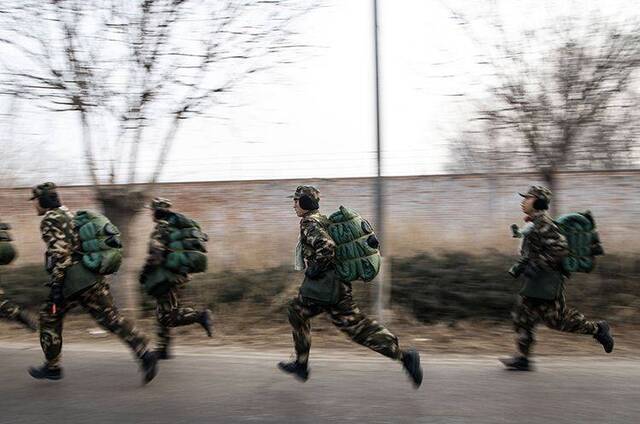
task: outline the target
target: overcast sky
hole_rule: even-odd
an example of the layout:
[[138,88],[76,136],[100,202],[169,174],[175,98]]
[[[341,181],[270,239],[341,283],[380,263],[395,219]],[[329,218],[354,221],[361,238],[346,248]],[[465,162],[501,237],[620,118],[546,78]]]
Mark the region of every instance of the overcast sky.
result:
[[[162,176],[163,181],[224,180],[359,176],[375,175],[375,159],[372,0],[326,0],[326,7],[311,12],[298,24],[303,38],[315,46],[304,51],[296,63],[270,71],[250,80],[234,93],[232,107],[212,108],[209,118],[189,120],[179,133],[169,161]],[[380,0],[382,126],[385,176],[442,173],[447,159],[446,141],[462,132],[474,108],[467,94],[481,97],[486,85],[484,70],[477,65],[478,46],[451,16],[448,6],[465,10],[473,17],[483,14],[480,2],[424,0]],[[45,174],[48,179],[82,184],[87,182],[75,118],[71,115],[34,113],[23,107],[24,113],[12,118],[12,125],[3,122],[2,148],[18,152],[26,174],[38,181]],[[621,2],[601,2],[593,0],[577,10],[572,2],[498,1],[498,9],[514,31],[544,25],[551,17],[566,14],[586,14],[588,10],[603,7],[606,13],[620,17],[626,10]],[[156,157],[149,155],[142,160],[142,166],[148,168]]]

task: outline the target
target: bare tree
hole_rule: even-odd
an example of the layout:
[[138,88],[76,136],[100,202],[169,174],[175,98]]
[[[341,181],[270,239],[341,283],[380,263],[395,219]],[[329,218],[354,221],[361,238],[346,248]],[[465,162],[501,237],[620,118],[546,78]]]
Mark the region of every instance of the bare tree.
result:
[[[317,3],[313,0],[44,0],[8,0],[0,5],[0,44],[4,71],[0,83],[1,91],[15,93],[46,111],[75,114],[81,131],[86,168],[105,212],[121,230],[125,241],[129,239],[129,224],[133,215],[139,211],[162,172],[179,130],[185,120],[206,113],[226,101],[226,95],[240,86],[247,77],[275,65],[292,61],[301,45],[296,43],[293,23]],[[155,156],[151,167],[144,176],[143,157]],[[151,184],[143,186],[131,184],[140,182]]]
[[[549,28],[524,31],[518,40],[511,40],[501,22],[492,22],[497,37],[492,41],[477,41],[490,51],[482,56],[482,62],[490,67],[490,79],[495,82],[489,88],[490,98],[479,106],[476,121],[483,124],[479,126],[482,137],[463,136],[464,141],[451,144],[454,162],[464,150],[466,157],[480,158],[480,163],[501,170],[525,169],[539,171],[548,186],[554,189],[556,172],[569,169],[610,169],[630,166],[634,163],[639,130],[637,113],[638,97],[634,89],[636,82],[636,72],[640,66],[640,28],[639,24],[615,25],[607,22],[606,18],[598,17],[591,21],[583,33],[572,19],[559,19]],[[455,18],[464,26],[469,27],[470,23],[463,15],[455,14]],[[498,151],[489,147],[492,143],[501,147]]]

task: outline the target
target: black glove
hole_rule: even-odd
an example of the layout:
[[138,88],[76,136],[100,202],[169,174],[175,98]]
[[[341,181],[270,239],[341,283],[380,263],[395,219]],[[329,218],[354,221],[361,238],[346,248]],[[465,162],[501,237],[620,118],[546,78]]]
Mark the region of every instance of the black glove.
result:
[[311,264],[306,268],[305,272],[305,276],[310,279],[315,280],[316,280],[324,276],[326,272],[326,270],[316,264]]
[[525,272],[530,261],[526,258],[520,258],[508,271],[508,272],[512,277],[517,279],[521,275]]
[[59,283],[55,283],[51,284],[51,289],[49,299],[54,305],[59,308],[64,302],[63,287],[63,285]]

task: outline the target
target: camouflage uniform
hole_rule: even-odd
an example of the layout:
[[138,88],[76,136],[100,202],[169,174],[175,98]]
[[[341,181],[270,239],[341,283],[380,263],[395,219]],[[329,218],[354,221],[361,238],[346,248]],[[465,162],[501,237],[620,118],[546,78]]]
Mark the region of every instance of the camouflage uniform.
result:
[[[189,306],[184,306],[180,305],[180,300],[179,291],[184,284],[189,281],[190,277],[186,275],[181,278],[170,288],[168,292],[156,297],[157,306],[156,309],[156,317],[158,325],[158,349],[166,352],[170,346],[171,340],[170,328],[189,325],[198,323],[202,320],[203,312]],[[165,255],[168,249],[166,245],[166,241],[168,237],[169,226],[167,221],[154,218],[156,225],[151,235],[149,244],[148,255],[144,270],[159,266],[163,263]],[[151,210],[164,209],[169,209],[172,205],[169,200],[161,198],[154,198],[150,205]]]
[[[543,323],[553,329],[565,332],[594,335],[599,330],[596,322],[586,320],[584,316],[576,310],[565,306],[564,277],[561,273],[561,261],[568,253],[568,245],[566,239],[560,232],[553,220],[545,210],[540,210],[529,218],[533,225],[524,237],[521,249],[521,256],[528,260],[527,267],[534,273],[544,269],[556,273],[561,282],[561,286],[557,295],[554,299],[544,299],[531,296],[521,295],[513,313],[513,317],[518,351],[524,358],[528,356],[535,341],[535,326],[539,323]],[[534,197],[548,203],[551,199],[551,193],[546,187],[532,186],[523,197]]]
[[122,317],[114,303],[108,284],[101,277],[95,285],[65,301],[63,305],[59,305],[54,315],[52,311],[53,305],[50,301],[43,305],[40,314],[40,341],[46,360],[47,366],[51,368],[59,368],[61,357],[63,320],[66,313],[77,305],[81,306],[105,329],[116,335],[129,346],[136,356],[140,359],[147,351],[147,340],[140,334],[131,321]]
[[[310,319],[324,312],[329,315],[334,325],[356,342],[392,359],[400,360],[402,355],[397,338],[388,330],[362,313],[352,298],[352,292],[351,283],[340,282],[340,294],[338,302],[331,304],[321,304],[300,295],[290,301],[288,312],[289,321],[291,325],[295,347],[297,362],[304,365],[308,363],[311,341],[311,328]],[[302,251],[307,267],[315,266],[323,270],[329,270],[333,268],[335,253],[335,243],[319,221],[322,217],[317,210],[311,210],[304,215],[301,220],[300,241],[302,245]],[[319,201],[319,191],[312,186],[300,186],[293,197],[298,199],[303,195],[308,195]]]
[[[4,291],[0,286],[0,318],[3,319],[15,321],[23,323],[28,323],[32,326],[34,325],[33,320],[30,315],[22,308],[9,300],[4,298]],[[8,232],[11,226],[0,222],[0,241],[10,243],[12,240]]]
[[[55,305],[56,309],[54,314],[54,303],[50,300],[43,305],[40,312],[40,343],[46,359],[46,366],[52,369],[59,368],[61,357],[63,320],[66,313],[74,307],[80,304],[104,328],[120,337],[132,350],[139,359],[148,351],[146,340],[130,321],[121,316],[115,305],[108,285],[102,276],[97,276],[95,285],[66,299],[60,304]],[[64,284],[66,269],[79,261],[80,241],[73,226],[73,215],[66,207],[61,207],[47,210],[43,217],[41,225],[41,236],[47,247],[45,256],[51,287]],[[45,193],[55,192],[56,188],[53,183],[46,183],[34,188],[34,199]]]
[[0,287],[0,318],[4,319],[17,321],[22,310],[19,306],[8,300],[4,299],[4,291]]

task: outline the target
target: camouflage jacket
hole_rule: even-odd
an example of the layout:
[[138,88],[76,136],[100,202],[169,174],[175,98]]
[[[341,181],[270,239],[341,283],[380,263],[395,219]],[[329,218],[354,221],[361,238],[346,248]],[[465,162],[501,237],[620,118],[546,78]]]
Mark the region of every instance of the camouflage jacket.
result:
[[321,222],[328,220],[317,211],[311,211],[302,217],[300,224],[300,239],[303,249],[303,256],[308,265],[315,264],[322,269],[330,268],[334,264],[336,247],[335,243]]
[[145,266],[150,267],[160,266],[164,261],[166,253],[169,249],[167,245],[169,230],[169,225],[167,221],[163,220],[155,220],[156,224],[151,234],[148,249],[148,255],[146,261]]
[[547,212],[540,212],[532,217],[533,228],[524,237],[521,249],[521,255],[538,266],[543,268],[560,269],[560,263],[565,256],[569,253],[567,240],[553,221]]
[[80,251],[79,238],[73,227],[73,214],[64,206],[49,210],[45,213],[40,226],[42,238],[46,245],[45,261],[47,271],[51,274],[50,283],[55,284],[62,284],[64,281],[66,269],[76,262],[75,253]]

